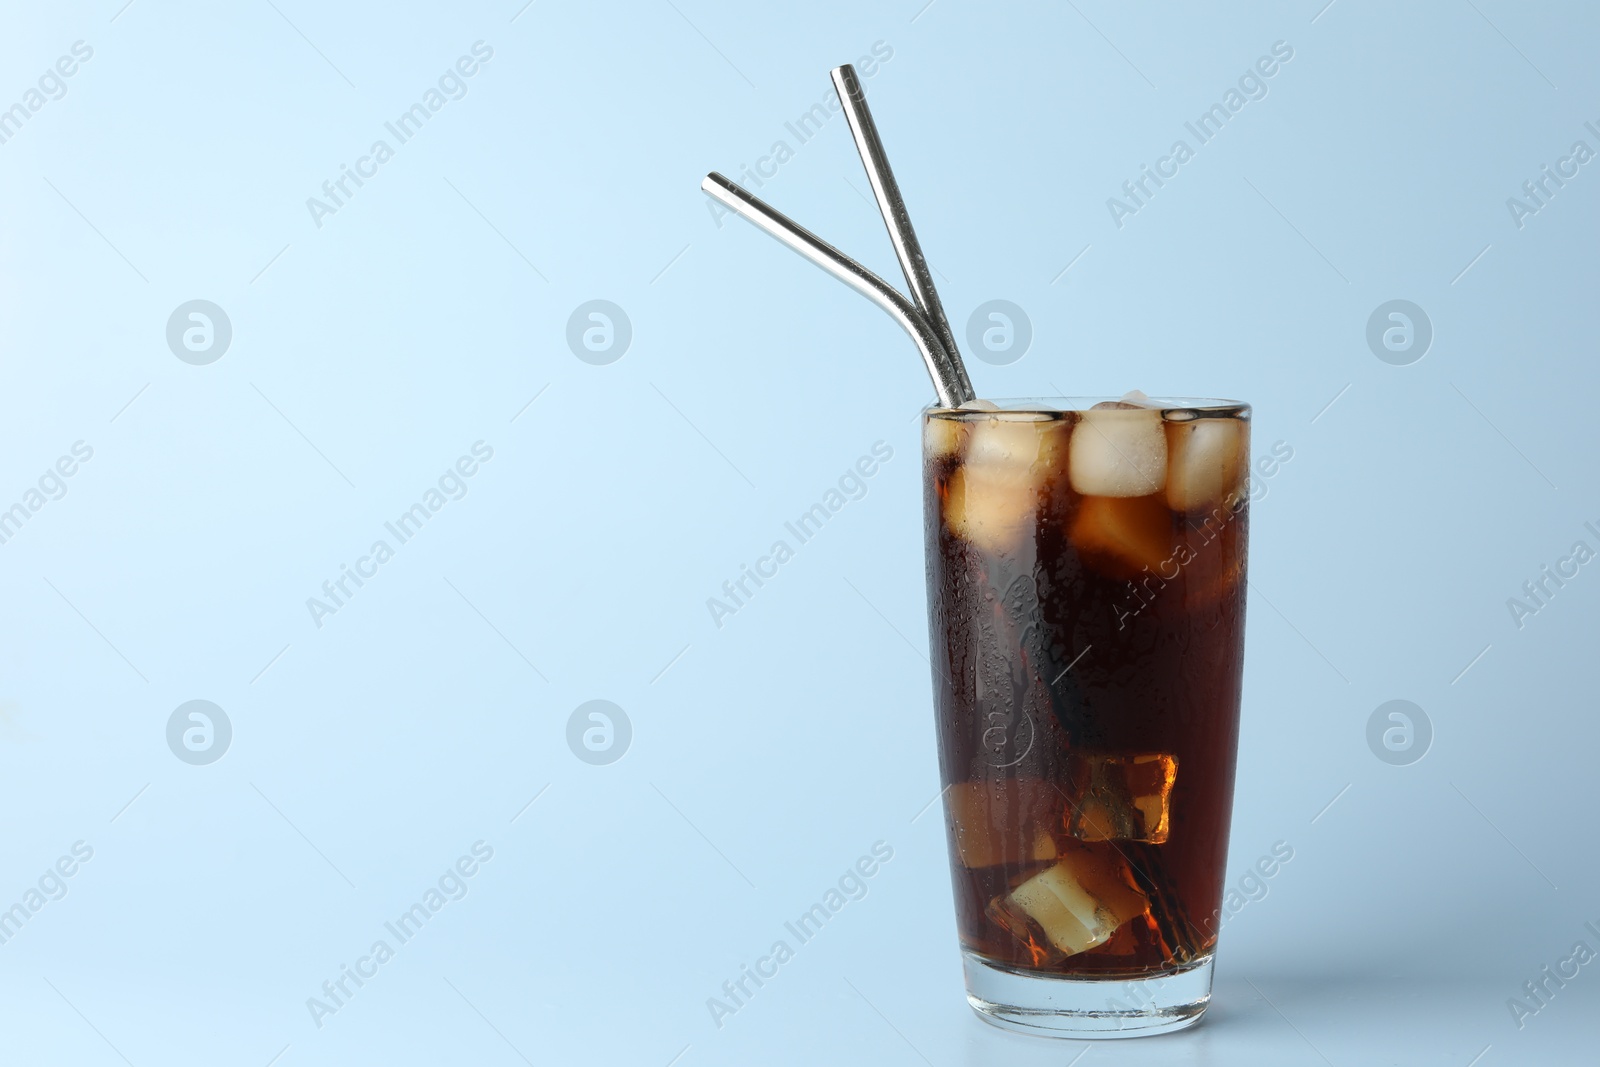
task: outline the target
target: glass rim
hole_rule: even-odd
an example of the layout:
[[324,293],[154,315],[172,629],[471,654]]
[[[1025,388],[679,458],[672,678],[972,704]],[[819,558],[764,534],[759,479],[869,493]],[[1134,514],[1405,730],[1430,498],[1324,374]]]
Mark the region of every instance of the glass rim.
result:
[[[1098,403],[1123,400],[1118,396],[1047,396],[1043,397],[1012,397],[982,398],[1000,406],[997,410],[946,407],[934,402],[921,409],[925,418],[963,419],[982,417],[1032,416],[1085,412]],[[1188,412],[1213,416],[1249,418],[1252,408],[1248,402],[1217,398],[1153,396],[1147,398],[1140,406],[1163,414]]]

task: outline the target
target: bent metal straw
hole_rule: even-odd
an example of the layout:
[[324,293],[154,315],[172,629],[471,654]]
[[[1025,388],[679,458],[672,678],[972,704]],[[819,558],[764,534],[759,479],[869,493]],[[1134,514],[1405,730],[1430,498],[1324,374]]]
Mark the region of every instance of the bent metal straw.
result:
[[961,391],[966,378],[939,340],[925,316],[912,303],[880,277],[719,173],[712,172],[704,179],[701,189],[737,214],[861,294],[892,316],[911,336],[921,352],[943,407],[955,407],[972,398],[970,383]]
[[[947,352],[964,378],[958,347],[945,315],[927,263],[920,246],[876,127],[866,103],[864,89],[852,65],[847,64],[834,69],[830,75],[882,216],[914,302],[927,318]],[[966,391],[971,394],[970,381]]]
[[702,181],[702,190],[753,225],[863,295],[893,317],[918,345],[942,407],[955,408],[976,398],[943,312],[927,267],[854,72],[848,64],[831,72],[893,243],[913,296],[910,300],[877,275],[724,176],[713,171]]

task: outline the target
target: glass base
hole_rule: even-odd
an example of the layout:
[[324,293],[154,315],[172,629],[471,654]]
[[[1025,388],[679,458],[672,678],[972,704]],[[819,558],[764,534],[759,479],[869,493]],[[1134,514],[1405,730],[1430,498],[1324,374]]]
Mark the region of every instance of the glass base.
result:
[[1198,1022],[1210,999],[1214,959],[1210,954],[1180,968],[1143,978],[1106,977],[1102,978],[1067,977],[1024,971],[1001,965],[964,950],[964,971],[969,1003],[984,1021],[1005,1029],[1038,1035],[1090,1039],[1105,1039],[1153,1035],[1182,1029]]

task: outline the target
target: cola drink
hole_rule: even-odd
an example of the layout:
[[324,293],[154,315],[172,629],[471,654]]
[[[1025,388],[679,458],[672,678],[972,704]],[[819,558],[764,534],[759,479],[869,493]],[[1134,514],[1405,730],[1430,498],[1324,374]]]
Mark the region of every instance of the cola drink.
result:
[[924,420],[925,523],[936,721],[958,927],[971,1003],[987,1020],[1015,1028],[1093,1037],[1162,1032],[1197,1021],[1207,1002],[1223,889],[1238,733],[1249,499],[1249,407],[1230,401],[1156,400],[1133,394],[1116,401],[988,403],[927,411]]

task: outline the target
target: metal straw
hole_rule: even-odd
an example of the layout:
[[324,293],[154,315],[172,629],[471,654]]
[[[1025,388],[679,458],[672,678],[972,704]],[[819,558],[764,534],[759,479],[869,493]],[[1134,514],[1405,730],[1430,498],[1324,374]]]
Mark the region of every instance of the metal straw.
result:
[[958,390],[967,401],[975,396],[962,364],[958,346],[948,323],[926,262],[876,127],[866,103],[864,90],[852,65],[846,64],[832,70],[830,74],[880,211],[915,304],[923,312],[951,359],[951,363],[959,377]]
[[895,319],[916,343],[933,380],[941,407],[957,407],[975,396],[958,356],[945,346],[922,311],[880,277],[721,174],[712,171],[702,182],[703,191],[753,225],[872,301]]

